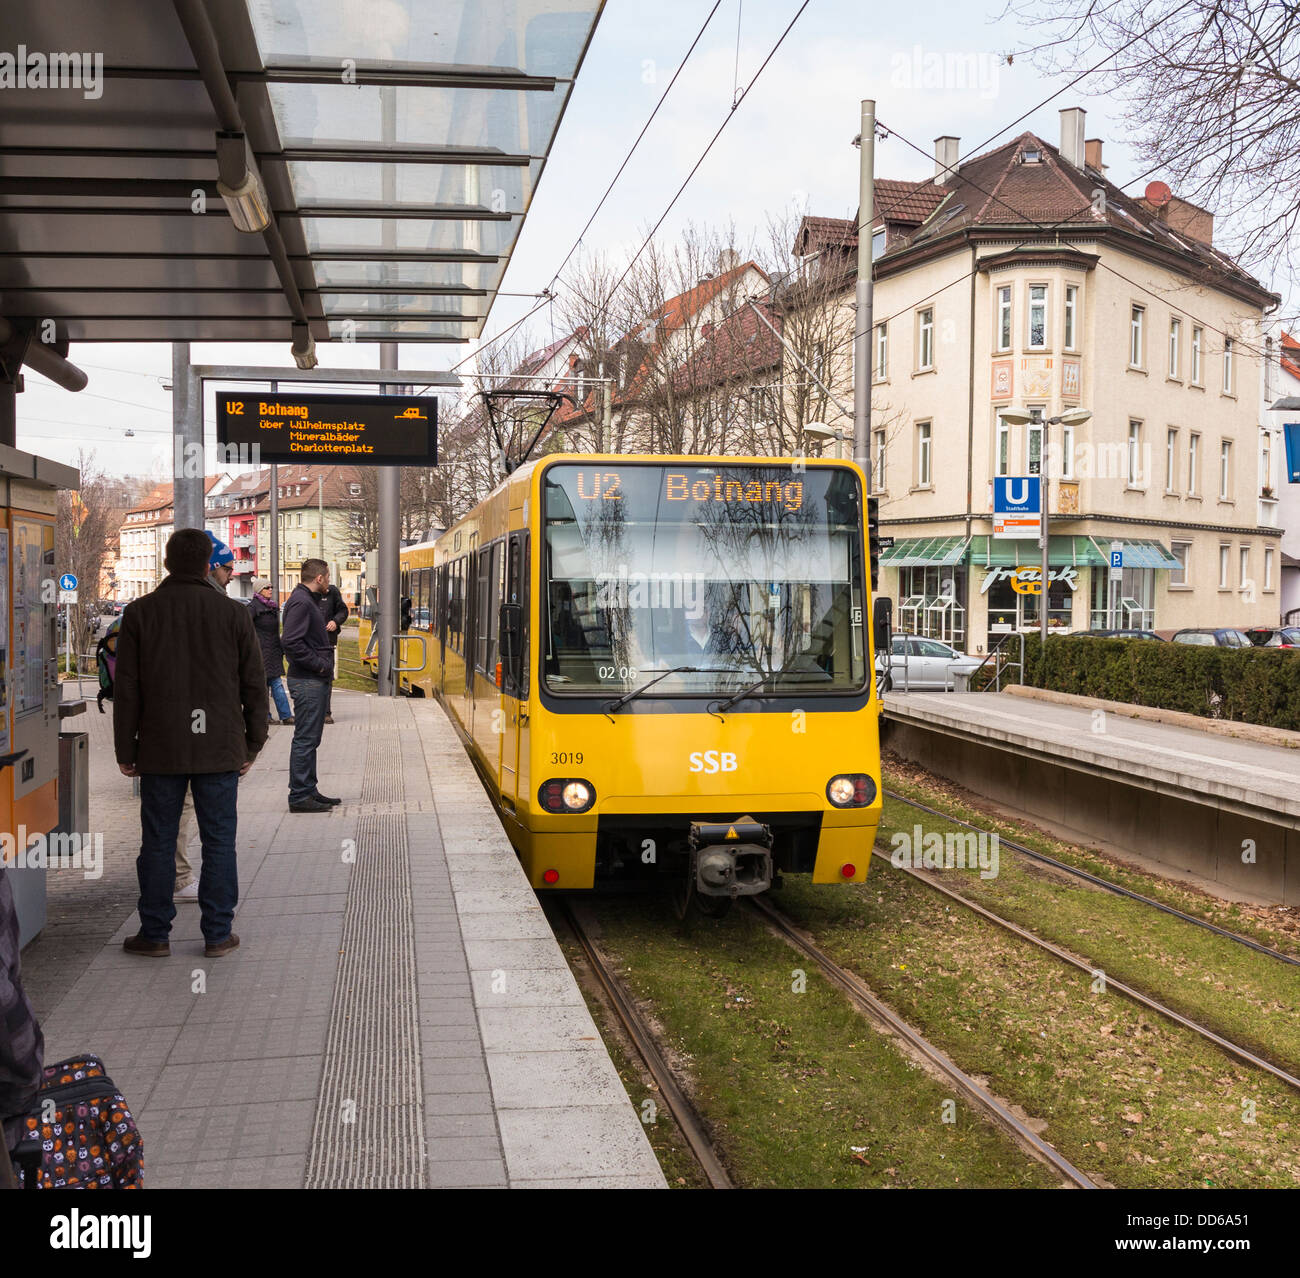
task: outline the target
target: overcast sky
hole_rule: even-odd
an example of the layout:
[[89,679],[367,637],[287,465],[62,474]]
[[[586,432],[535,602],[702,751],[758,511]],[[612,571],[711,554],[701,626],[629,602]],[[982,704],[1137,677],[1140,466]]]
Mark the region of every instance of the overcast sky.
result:
[[[1123,186],[1136,175],[1113,103],[1081,93],[1086,80],[1011,128],[1011,123],[1061,86],[1040,76],[1026,59],[1004,60],[1027,42],[1017,23],[1001,18],[1002,2],[965,5],[919,0],[901,5],[858,0],[812,0],[681,198],[661,234],[670,238],[688,222],[717,226],[734,223],[741,244],[763,233],[768,218],[797,203],[816,215],[851,216],[857,202],[859,100],[874,96],[881,123],[898,134],[876,145],[877,177],[917,179],[933,175],[933,138],[944,133],[961,137],[961,155],[998,145],[1028,128],[1056,145],[1061,107],[1082,106],[1088,110],[1086,136],[1103,138],[1108,177]],[[548,284],[699,29],[713,0],[610,0],[593,40],[501,289],[532,294]],[[618,259],[640,243],[731,108],[734,89],[748,82],[798,8],[798,0],[742,0],[724,0],[681,78],[587,237],[587,246]],[[171,372],[170,346],[80,344],[70,356],[91,375],[88,390],[72,395],[27,372],[27,392],[20,397],[18,447],[70,462],[85,445],[111,473],[142,473],[170,458],[170,396],[160,380]],[[290,358],[285,344],[194,346],[194,362],[278,364]],[[403,368],[445,368],[465,356],[468,347],[404,347]],[[377,366],[376,345],[318,347],[324,366]],[[489,317],[485,337],[505,327],[535,303],[502,296]],[[539,343],[552,337],[546,308],[529,323]],[[212,439],[210,390],[206,434]]]

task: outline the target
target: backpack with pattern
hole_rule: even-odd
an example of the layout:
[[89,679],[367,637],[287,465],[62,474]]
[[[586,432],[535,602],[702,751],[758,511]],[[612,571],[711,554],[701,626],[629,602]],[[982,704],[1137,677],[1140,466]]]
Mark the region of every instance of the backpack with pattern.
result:
[[[98,1058],[90,1054],[44,1068],[41,1088],[34,1110],[26,1117],[24,1132],[13,1161],[22,1170],[25,1188],[143,1188],[143,1142],[127,1105]],[[34,1174],[34,1186],[25,1181]]]
[[103,701],[113,699],[117,644],[121,621],[120,615],[109,626],[96,646],[96,663],[100,690],[97,697],[97,705],[99,713],[103,714]]

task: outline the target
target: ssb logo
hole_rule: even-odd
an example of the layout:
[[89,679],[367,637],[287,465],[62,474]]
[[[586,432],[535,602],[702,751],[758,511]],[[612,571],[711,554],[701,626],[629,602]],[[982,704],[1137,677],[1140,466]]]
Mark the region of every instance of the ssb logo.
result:
[[723,752],[714,750],[699,752],[692,752],[689,757],[689,770],[694,773],[703,773],[712,774],[733,772],[737,770],[737,754],[730,752]]

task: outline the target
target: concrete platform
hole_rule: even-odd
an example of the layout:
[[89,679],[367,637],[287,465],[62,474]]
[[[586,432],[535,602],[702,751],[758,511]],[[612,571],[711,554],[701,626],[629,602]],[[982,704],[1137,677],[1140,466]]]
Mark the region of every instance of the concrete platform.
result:
[[1255,901],[1300,905],[1300,752],[1277,745],[1230,737],[1193,726],[1130,718],[1083,697],[1051,702],[1001,693],[895,693],[886,697],[887,747],[935,772],[1067,833],[1079,834],[1191,874]]
[[139,843],[138,801],[112,759],[111,717],[89,713],[70,722],[91,734],[91,825],[104,835],[105,873],[89,881],[76,869],[50,873],[50,923],[23,954],[24,978],[45,1031],[47,1062],[90,1050],[102,1056],[143,1132],[148,1187],[664,1187],[664,1177],[567,965],[452,727],[438,704],[336,691],[319,758],[322,789],[345,799],[330,815],[287,812],[287,761],[292,728],[273,726],[266,751],[240,786],[240,950],[220,959],[204,958],[196,905],[177,905],[169,959],[145,959],[123,953],[120,942],[138,929],[134,863]]

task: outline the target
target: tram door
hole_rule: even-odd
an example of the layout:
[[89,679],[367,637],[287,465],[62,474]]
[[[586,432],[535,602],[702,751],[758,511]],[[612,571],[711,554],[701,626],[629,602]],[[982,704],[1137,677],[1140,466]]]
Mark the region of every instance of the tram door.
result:
[[[502,695],[501,700],[502,724],[500,782],[503,797],[515,806],[528,787],[528,778],[519,776],[521,745],[527,734],[528,660],[528,532],[515,530],[508,537],[503,603],[522,606],[523,626],[520,636],[520,651],[513,662],[506,650],[507,642],[503,632],[501,645],[502,675]],[[523,750],[523,758],[527,759],[526,744]]]

